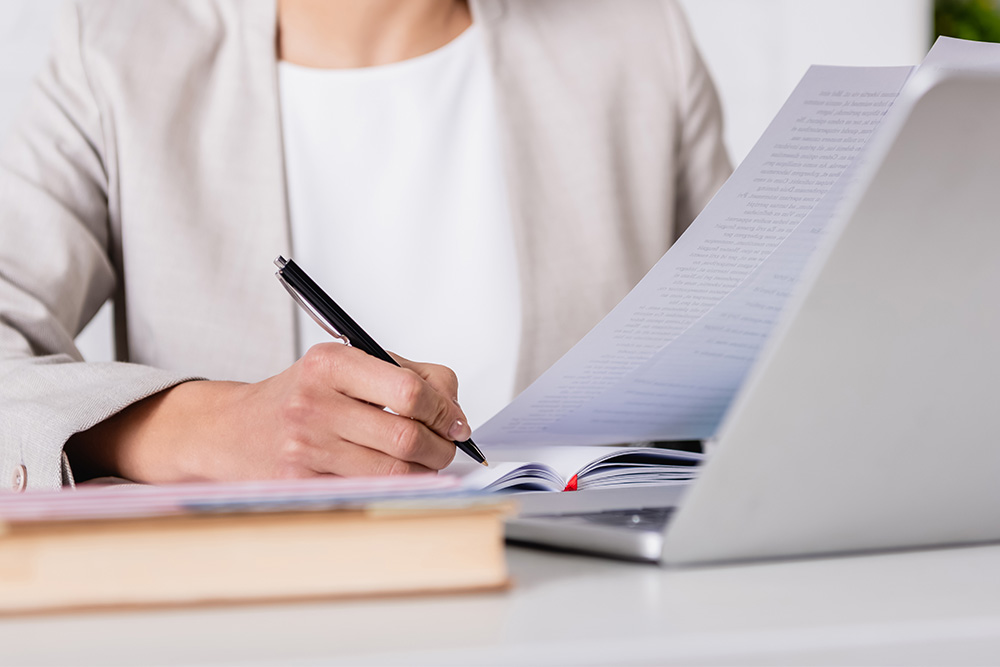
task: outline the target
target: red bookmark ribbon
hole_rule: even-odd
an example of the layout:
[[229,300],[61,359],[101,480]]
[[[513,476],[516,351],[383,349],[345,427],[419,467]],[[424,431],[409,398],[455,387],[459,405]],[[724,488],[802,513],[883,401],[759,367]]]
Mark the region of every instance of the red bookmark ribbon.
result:
[[568,482],[563,490],[564,491],[574,491],[578,490],[578,480],[577,475],[574,475]]

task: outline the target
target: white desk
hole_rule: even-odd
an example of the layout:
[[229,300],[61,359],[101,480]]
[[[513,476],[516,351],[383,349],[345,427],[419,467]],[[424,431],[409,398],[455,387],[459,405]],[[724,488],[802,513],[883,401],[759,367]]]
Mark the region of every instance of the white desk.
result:
[[515,587],[503,593],[48,617],[0,621],[0,665],[264,664],[439,665],[581,664],[586,665],[743,664],[1000,664],[1000,546],[983,547],[692,570],[675,570],[514,548],[508,549]]

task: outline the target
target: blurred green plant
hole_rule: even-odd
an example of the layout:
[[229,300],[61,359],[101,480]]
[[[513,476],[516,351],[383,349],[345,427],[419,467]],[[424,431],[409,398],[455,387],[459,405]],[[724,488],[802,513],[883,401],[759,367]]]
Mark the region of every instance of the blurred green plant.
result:
[[934,17],[936,34],[970,40],[993,42],[1000,42],[1000,10],[995,0],[936,0]]

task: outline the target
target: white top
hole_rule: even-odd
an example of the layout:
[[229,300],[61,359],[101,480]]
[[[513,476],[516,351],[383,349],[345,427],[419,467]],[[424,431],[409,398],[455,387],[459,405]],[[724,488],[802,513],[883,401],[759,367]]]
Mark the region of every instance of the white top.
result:
[[[426,55],[384,66],[342,70],[311,69],[283,62],[279,64],[280,96],[294,259],[383,347],[411,359],[448,365],[460,376],[460,402],[474,428],[512,399],[521,323],[521,309],[517,265],[499,142],[491,76],[479,29],[474,25],[449,44]],[[299,353],[331,337],[303,313],[299,313]]]

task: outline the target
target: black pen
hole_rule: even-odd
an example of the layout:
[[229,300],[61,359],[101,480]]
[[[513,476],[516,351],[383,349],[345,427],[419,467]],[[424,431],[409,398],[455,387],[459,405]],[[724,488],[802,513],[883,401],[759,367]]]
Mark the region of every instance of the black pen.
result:
[[[398,367],[400,365],[293,261],[279,256],[273,261],[278,268],[276,276],[292,297],[320,326],[334,337],[373,356]],[[455,445],[479,464],[488,465],[485,457],[471,439],[461,442],[455,440]]]

